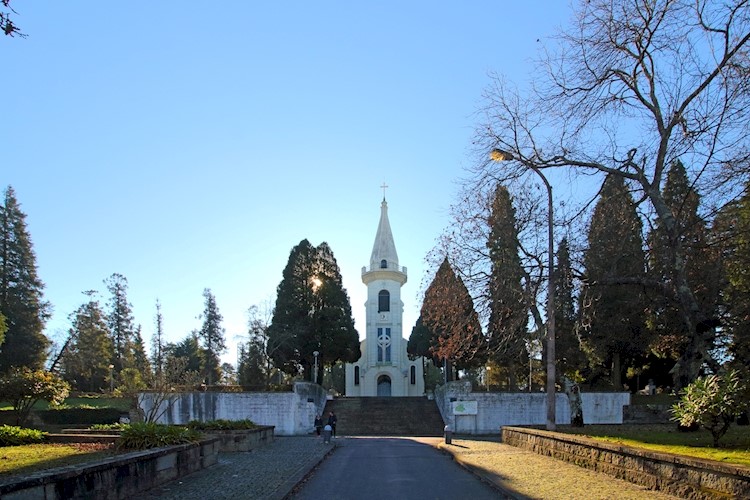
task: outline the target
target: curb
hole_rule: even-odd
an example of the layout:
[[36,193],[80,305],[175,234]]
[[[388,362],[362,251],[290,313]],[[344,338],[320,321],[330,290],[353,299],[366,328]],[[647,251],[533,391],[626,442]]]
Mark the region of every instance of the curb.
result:
[[303,465],[297,472],[287,479],[272,493],[265,498],[272,500],[284,500],[288,498],[297,486],[304,482],[312,473],[330,454],[332,454],[339,445],[334,442],[332,447],[322,456],[316,461]]
[[440,446],[444,443],[438,443],[434,446],[441,452],[451,457],[453,461],[491,487],[504,495],[508,498],[515,500],[528,500],[531,498],[507,489],[501,484],[495,481],[492,477],[462,460],[459,455],[455,454],[449,449],[444,446]]

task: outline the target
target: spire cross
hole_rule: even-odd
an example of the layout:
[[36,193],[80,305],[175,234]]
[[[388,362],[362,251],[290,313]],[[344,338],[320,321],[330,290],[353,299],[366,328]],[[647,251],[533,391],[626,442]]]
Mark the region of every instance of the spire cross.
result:
[[380,186],[383,190],[383,197],[385,200],[385,190],[389,187],[385,182]]

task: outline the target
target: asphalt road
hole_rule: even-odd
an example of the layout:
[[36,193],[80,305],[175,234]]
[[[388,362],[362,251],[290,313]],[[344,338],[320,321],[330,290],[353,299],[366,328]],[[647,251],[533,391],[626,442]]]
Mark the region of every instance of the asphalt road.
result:
[[354,437],[337,440],[336,450],[299,486],[291,498],[298,500],[375,499],[445,499],[468,498],[475,500],[503,498],[500,493],[454,462],[451,457],[426,444],[407,438],[379,438]]

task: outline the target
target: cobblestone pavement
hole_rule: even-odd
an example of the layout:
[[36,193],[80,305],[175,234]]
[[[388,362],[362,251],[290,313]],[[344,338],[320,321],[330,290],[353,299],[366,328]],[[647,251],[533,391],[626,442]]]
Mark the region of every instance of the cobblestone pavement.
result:
[[282,499],[333,449],[335,445],[323,444],[321,439],[312,436],[286,437],[277,436],[273,442],[250,452],[220,453],[217,464],[146,492],[138,498],[151,499],[172,499],[176,500],[205,499]]

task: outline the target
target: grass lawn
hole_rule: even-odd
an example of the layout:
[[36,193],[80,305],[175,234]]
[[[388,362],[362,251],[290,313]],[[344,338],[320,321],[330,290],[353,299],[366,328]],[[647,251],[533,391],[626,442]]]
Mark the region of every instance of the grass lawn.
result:
[[40,444],[0,447],[0,481],[6,480],[9,475],[24,475],[36,471],[87,462],[114,455],[113,444],[85,443],[76,444]]
[[582,428],[575,428],[567,426],[558,427],[559,432],[582,435],[606,442],[631,446],[656,451],[701,458],[750,467],[750,427],[733,425],[720,441],[721,448],[713,448],[711,435],[708,431],[702,430],[695,432],[678,432],[675,424],[649,424],[647,425],[587,425]]

